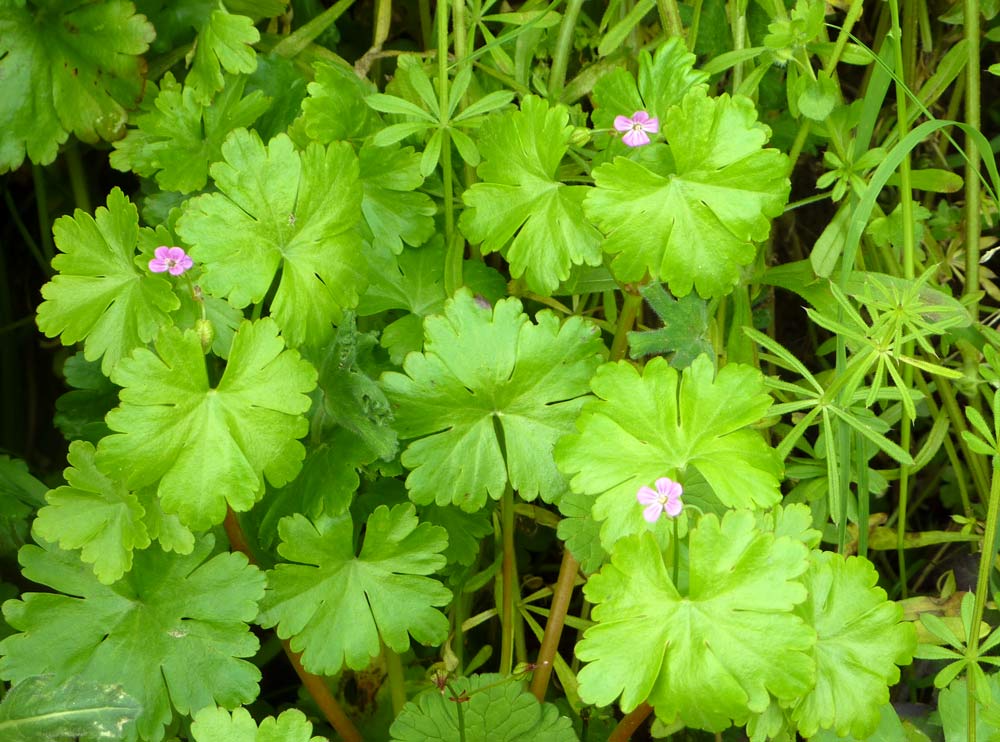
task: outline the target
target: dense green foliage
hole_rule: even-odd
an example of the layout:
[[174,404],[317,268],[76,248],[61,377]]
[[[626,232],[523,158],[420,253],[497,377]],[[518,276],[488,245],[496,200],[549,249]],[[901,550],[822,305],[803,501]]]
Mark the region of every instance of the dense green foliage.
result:
[[338,0],[0,0],[0,356],[0,739],[153,742],[559,741],[649,739],[992,740],[1000,727],[995,561],[1000,509],[1000,338],[993,327],[1000,295],[992,268],[1000,179],[993,155],[1000,4],[798,0],[527,0]]

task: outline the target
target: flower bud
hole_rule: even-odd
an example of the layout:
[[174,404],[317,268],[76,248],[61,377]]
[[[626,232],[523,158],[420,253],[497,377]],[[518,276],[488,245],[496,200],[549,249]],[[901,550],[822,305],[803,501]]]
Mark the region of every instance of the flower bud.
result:
[[205,318],[196,320],[194,328],[199,337],[202,347],[204,353],[208,353],[214,340],[215,334],[214,328],[211,321]]
[[578,147],[586,145],[591,140],[591,130],[585,127],[575,127],[570,138],[570,144]]

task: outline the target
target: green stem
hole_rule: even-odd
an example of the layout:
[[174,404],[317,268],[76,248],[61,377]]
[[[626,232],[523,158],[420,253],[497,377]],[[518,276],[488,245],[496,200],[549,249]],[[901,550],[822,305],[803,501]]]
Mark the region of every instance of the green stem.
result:
[[418,0],[418,12],[421,35],[422,49],[427,50],[431,48],[432,32],[433,27],[432,23],[430,7],[430,0]]
[[580,565],[573,556],[568,548],[564,548],[561,566],[553,592],[552,601],[530,686],[530,691],[540,702],[544,701],[547,687],[552,672],[557,651]]
[[[733,39],[733,51],[739,51],[745,48],[746,34],[746,20],[747,0],[737,0],[729,4],[732,11],[731,19]],[[738,90],[743,80],[744,72],[744,63],[740,62],[733,66],[732,89],[734,93]]]
[[[1000,524],[1000,458],[994,456],[989,502],[985,524],[985,530],[977,580],[973,618],[970,635],[967,639],[967,658],[975,662],[979,656],[979,628],[989,596],[989,577],[993,569],[997,548],[997,529]],[[967,673],[968,682],[967,691],[969,700],[968,717],[968,740],[975,742],[976,725],[975,678],[974,673]]]
[[454,175],[452,167],[452,155],[449,131],[446,125],[450,118],[449,111],[449,82],[448,33],[450,4],[446,3],[437,3],[437,53],[438,71],[439,119],[442,127],[439,131],[441,135],[441,158],[446,250],[444,272],[445,291],[449,297],[463,285],[462,270],[462,260],[464,256],[464,241],[455,231],[454,198]]
[[272,48],[272,53],[287,58],[294,58],[334,23],[352,6],[355,0],[341,0],[290,34]]
[[622,359],[625,355],[628,345],[627,335],[632,328],[639,311],[642,305],[643,299],[640,294],[626,291],[624,295],[623,305],[618,321],[610,352],[610,361],[616,361]]
[[398,653],[388,647],[383,642],[382,646],[383,658],[385,663],[389,685],[394,717],[400,714],[407,701],[403,664]]
[[557,101],[563,90],[568,64],[569,55],[572,50],[577,21],[584,0],[568,0],[559,31],[550,69],[548,84],[548,96],[550,101]]
[[676,0],[657,0],[657,5],[662,27],[668,37],[684,37],[684,30]]
[[[4,200],[11,218],[22,240],[43,273],[50,277],[54,273],[49,259],[41,252],[38,244],[33,238],[20,216],[19,212],[9,190],[4,188]],[[51,229],[47,230],[51,244]],[[41,221],[41,215],[38,220]]]
[[91,214],[93,209],[89,191],[87,176],[78,144],[75,139],[71,138],[63,152],[68,172],[71,189],[76,207]]
[[692,21],[687,34],[687,46],[689,51],[694,52],[698,36],[700,24],[700,18],[702,10],[703,0],[694,0],[692,15]]
[[[980,288],[979,275],[981,218],[980,167],[980,152],[972,137],[966,133],[965,146],[967,157],[965,172],[966,269],[965,296],[975,295]],[[980,76],[980,10],[978,0],[964,0],[964,33],[967,45],[965,109],[965,120],[968,125],[978,130],[981,125],[980,96],[981,85]],[[968,305],[973,321],[978,321],[978,301],[971,301]]]
[[[914,266],[915,238],[914,231],[910,157],[907,152],[899,167],[900,184],[899,188],[903,233],[903,274],[906,279],[913,280],[915,275]],[[907,66],[904,59],[903,36],[900,24],[899,0],[890,0],[891,31],[894,41],[894,65],[897,73],[895,84],[897,103],[897,124],[900,140],[908,134],[907,94],[906,88]],[[901,598],[908,597],[905,544],[905,537],[907,526],[910,466],[902,463],[900,468],[897,534],[897,556],[901,587]],[[900,445],[906,452],[910,449],[912,420],[904,407],[900,422]],[[908,389],[913,386],[913,367],[907,363],[902,373]],[[913,342],[906,342],[902,349],[903,355],[911,355]],[[906,0],[911,6],[913,0]],[[868,524],[858,524],[866,528]]]
[[673,528],[672,550],[673,552],[672,579],[675,588],[677,588],[679,580],[679,562],[680,558],[679,537],[679,531],[678,518],[672,518]]
[[40,166],[33,164],[32,169],[33,183],[36,200],[36,209],[43,260],[46,265],[50,265],[55,253],[52,232],[52,220],[49,213],[46,180],[44,171]]
[[501,502],[501,530],[503,549],[501,582],[501,625],[502,635],[501,639],[500,672],[505,675],[511,674],[513,667],[513,658],[515,626],[514,626],[516,571],[514,544],[515,507],[513,489],[508,481]]

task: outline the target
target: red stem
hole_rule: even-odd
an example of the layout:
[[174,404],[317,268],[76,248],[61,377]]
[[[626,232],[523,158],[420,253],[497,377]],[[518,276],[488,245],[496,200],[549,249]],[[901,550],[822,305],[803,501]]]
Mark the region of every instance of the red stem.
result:
[[574,586],[580,565],[568,549],[564,549],[563,557],[557,581],[554,588],[553,597],[530,687],[531,692],[540,702],[544,701],[547,687],[552,671]]
[[[332,694],[322,678],[304,669],[301,663],[300,654],[292,650],[288,640],[282,640],[281,643],[288,658],[300,679],[328,721],[345,742],[363,742],[362,736]],[[230,507],[227,512],[224,522],[224,528],[230,541],[231,548],[244,554],[250,563],[256,565],[257,561],[251,550],[235,514]]]
[[622,718],[616,727],[608,738],[608,742],[627,742],[635,731],[640,727],[654,709],[647,703],[643,702],[639,706]]

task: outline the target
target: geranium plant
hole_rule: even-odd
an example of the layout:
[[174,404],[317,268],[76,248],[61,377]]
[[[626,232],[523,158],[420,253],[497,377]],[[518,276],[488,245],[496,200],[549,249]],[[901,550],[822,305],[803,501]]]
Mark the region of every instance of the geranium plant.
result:
[[984,738],[1000,715],[994,571],[1000,509],[1000,345],[990,304],[1000,300],[989,265],[1000,181],[982,121],[984,53],[999,37],[993,4],[965,2],[938,18],[920,3],[835,3],[568,2],[280,0],[0,0],[0,165],[10,226],[2,226],[0,344],[31,348],[30,385],[11,352],[0,363],[0,740],[236,741],[417,740],[864,739]]

